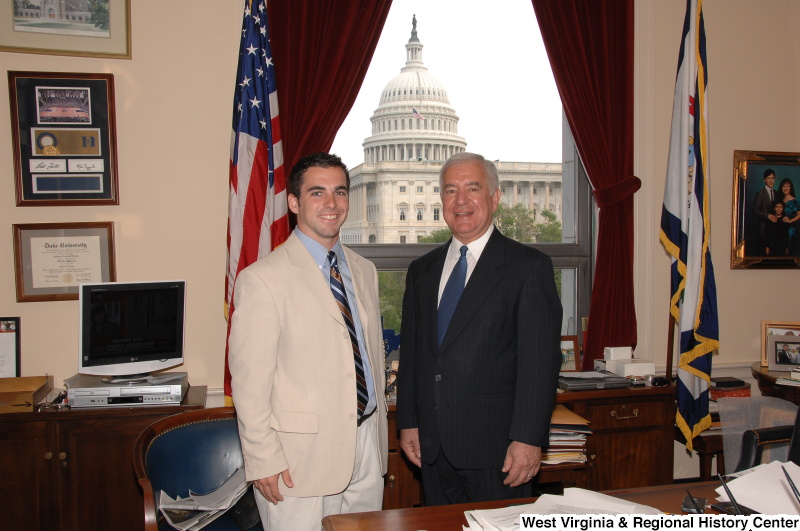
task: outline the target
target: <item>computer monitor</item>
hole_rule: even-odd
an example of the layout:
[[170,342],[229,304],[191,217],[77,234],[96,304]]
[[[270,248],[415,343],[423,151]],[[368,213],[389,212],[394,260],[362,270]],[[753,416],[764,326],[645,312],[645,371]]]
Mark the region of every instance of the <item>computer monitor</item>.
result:
[[184,350],[185,280],[170,281],[120,282],[81,284],[79,288],[80,332],[79,373],[124,378],[143,378],[154,372],[174,367],[183,363]]

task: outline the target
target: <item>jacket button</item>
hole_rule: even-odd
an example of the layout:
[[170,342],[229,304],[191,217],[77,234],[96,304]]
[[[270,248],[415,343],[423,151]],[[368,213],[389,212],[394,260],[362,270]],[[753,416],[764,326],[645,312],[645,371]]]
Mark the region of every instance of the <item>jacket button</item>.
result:
[[438,375],[435,375],[435,381],[437,382],[441,381],[442,377],[440,374],[436,374]]

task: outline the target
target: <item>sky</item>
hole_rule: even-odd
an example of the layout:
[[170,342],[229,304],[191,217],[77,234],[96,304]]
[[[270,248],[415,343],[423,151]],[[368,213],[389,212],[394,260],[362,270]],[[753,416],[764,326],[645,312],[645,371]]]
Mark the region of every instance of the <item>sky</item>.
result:
[[418,38],[424,46],[422,56],[429,73],[447,88],[451,105],[459,117],[458,134],[467,140],[467,151],[480,153],[490,160],[533,162],[561,162],[561,104],[539,32],[531,0],[498,0],[488,3],[482,0],[393,0],[385,26],[357,100],[336,136],[331,152],[339,155],[349,168],[363,163],[363,140],[372,134],[370,118],[378,105],[382,89],[405,67],[407,43],[412,31],[412,16],[416,14]]

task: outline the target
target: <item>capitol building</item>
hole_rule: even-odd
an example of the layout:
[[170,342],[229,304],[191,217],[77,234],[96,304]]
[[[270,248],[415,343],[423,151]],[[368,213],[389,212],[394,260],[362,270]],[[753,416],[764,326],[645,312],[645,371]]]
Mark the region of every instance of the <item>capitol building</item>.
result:
[[[350,213],[341,230],[342,241],[346,244],[379,243],[416,243],[421,238],[446,227],[442,211],[438,173],[445,160],[453,154],[468,151],[466,139],[458,135],[459,116],[450,104],[446,87],[429,73],[422,60],[423,43],[418,39],[414,17],[411,36],[406,46],[406,62],[400,73],[387,84],[380,95],[380,103],[371,118],[372,134],[363,141],[364,162],[350,170]],[[562,220],[562,163],[494,161],[500,175],[501,203],[508,206],[523,204],[536,222],[546,221],[540,214],[544,209],[553,212],[558,220]]]

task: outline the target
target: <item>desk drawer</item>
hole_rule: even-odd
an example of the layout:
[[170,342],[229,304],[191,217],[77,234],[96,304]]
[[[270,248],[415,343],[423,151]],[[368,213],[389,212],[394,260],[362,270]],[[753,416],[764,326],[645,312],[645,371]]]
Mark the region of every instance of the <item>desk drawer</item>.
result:
[[626,428],[661,425],[664,421],[663,414],[663,402],[630,402],[601,405],[589,405],[587,409],[590,426],[593,430]]

